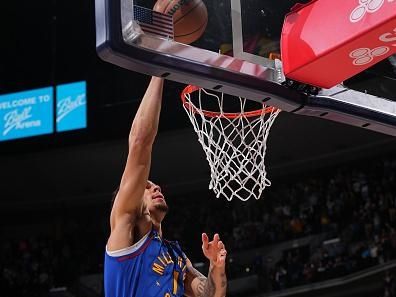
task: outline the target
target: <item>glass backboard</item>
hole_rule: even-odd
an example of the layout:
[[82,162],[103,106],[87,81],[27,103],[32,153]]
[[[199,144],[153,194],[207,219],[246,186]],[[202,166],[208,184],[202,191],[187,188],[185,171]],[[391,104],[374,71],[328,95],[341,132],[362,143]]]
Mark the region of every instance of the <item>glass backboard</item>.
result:
[[[176,42],[171,38],[145,32],[135,20],[134,5],[149,9],[155,5],[155,1],[141,0],[96,0],[97,50],[102,59],[125,68],[150,75],[161,76],[171,80],[194,85],[261,102],[277,107],[285,111],[303,115],[314,116],[358,126],[396,136],[396,58],[392,56],[339,85],[329,89],[319,89],[299,84],[291,85],[284,74],[280,54],[280,37],[285,16],[297,2],[306,3],[310,1],[284,0],[280,1],[264,0],[228,0],[204,1],[208,11],[208,22],[206,30],[200,39],[189,45]],[[170,0],[170,2],[185,2],[189,0]]]

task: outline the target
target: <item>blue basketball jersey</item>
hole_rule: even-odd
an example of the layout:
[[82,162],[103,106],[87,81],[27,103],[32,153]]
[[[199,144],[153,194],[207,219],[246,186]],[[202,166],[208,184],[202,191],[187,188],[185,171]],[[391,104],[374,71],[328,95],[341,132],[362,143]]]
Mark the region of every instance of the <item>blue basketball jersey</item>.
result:
[[152,230],[138,242],[131,247],[121,250],[113,252],[106,251],[104,265],[104,277],[105,297],[182,297],[184,294],[184,281],[186,273],[186,257],[177,242],[170,242],[165,240],[160,237],[157,231]]

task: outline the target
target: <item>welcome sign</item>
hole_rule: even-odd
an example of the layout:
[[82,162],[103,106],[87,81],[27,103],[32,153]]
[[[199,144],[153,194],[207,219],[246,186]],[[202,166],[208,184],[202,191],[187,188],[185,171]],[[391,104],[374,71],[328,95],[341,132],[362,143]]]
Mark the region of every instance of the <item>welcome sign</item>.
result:
[[39,89],[3,95],[0,96],[0,141],[53,133],[53,120],[54,116],[53,111],[53,87],[48,87]]
[[57,114],[56,118],[57,128],[57,132],[86,128],[87,124],[86,114],[87,114],[86,86],[86,82],[76,82],[78,83],[73,83],[61,85],[56,88]]

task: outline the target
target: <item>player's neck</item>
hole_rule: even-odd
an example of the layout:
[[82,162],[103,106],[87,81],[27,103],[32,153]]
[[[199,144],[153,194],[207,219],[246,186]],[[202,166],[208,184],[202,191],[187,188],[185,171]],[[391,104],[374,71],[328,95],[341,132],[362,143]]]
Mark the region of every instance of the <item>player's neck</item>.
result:
[[152,224],[152,228],[158,232],[158,233],[162,238],[162,232],[161,223],[165,216],[165,214],[157,214],[153,213],[149,214],[151,213],[147,211],[143,213],[143,219],[145,222],[149,222]]
[[160,236],[162,237],[162,230],[161,223],[155,222],[152,218],[152,228],[156,231],[157,231]]

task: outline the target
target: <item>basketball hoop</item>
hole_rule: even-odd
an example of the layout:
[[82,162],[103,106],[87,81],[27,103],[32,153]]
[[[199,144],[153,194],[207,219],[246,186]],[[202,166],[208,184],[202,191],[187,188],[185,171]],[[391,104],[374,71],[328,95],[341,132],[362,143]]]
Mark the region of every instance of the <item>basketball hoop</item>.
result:
[[[259,199],[265,187],[270,186],[271,182],[266,178],[267,174],[264,161],[267,146],[266,145],[270,129],[280,110],[276,108],[268,106],[263,103],[253,102],[245,98],[232,96],[232,100],[227,98],[227,108],[235,108],[231,112],[225,111],[224,93],[214,94],[202,88],[189,85],[182,91],[181,96],[183,104],[205,153],[211,169],[211,180],[209,186],[215,193],[217,198],[223,195],[229,202],[235,197],[245,202],[252,197]],[[252,109],[251,104],[257,105]]]

